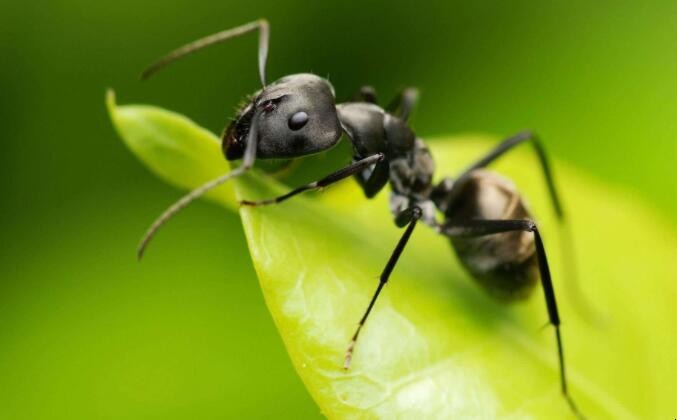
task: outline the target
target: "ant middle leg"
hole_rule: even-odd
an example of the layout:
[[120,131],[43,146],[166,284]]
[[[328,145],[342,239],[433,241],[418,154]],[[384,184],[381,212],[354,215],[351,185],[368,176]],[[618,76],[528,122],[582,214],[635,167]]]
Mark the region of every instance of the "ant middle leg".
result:
[[404,210],[397,215],[395,219],[396,224],[399,228],[406,226],[406,229],[402,235],[379,278],[379,283],[375,292],[372,297],[364,314],[360,320],[357,328],[353,336],[346,352],[343,366],[345,370],[349,369],[357,340],[362,329],[377,299],[388,280],[406,245],[418,221],[423,215],[422,210],[415,205]]
[[560,375],[560,383],[562,394],[573,412],[578,418],[584,418],[568,391],[568,385],[566,373],[563,347],[560,329],[560,319],[553,285],[545,249],[542,239],[536,224],[530,220],[517,219],[499,220],[488,220],[478,219],[445,226],[441,232],[451,237],[475,237],[507,232],[521,231],[532,232],[534,236],[534,241],[540,278],[550,322],[554,326],[557,346]]

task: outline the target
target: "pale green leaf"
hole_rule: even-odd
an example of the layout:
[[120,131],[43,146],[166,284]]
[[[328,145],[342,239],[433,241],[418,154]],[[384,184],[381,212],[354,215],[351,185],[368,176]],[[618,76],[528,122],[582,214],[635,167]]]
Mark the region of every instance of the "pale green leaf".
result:
[[[185,189],[191,189],[229,171],[230,167],[221,152],[220,140],[213,134],[182,115],[150,105],[132,105],[116,106],[114,91],[108,90],[106,98],[106,103],[111,120],[118,133],[130,150],[155,174],[172,185]],[[227,184],[209,192],[206,196],[232,208],[236,208],[236,204],[232,184]]]
[[[355,327],[377,284],[377,278],[402,231],[393,226],[385,193],[367,201],[351,180],[320,193],[310,193],[276,206],[240,209],[253,261],[267,303],[297,371],[325,415],[334,418],[574,418],[560,395],[553,330],[540,328],[548,320],[540,286],[527,302],[507,305],[491,300],[460,267],[447,240],[419,226],[360,337],[350,372],[342,371],[343,356]],[[509,175],[526,195],[544,232],[563,321],[562,328],[572,395],[589,418],[674,418],[674,379],[677,375],[677,338],[670,330],[677,320],[677,285],[671,280],[677,270],[676,237],[672,226],[626,191],[611,187],[557,161],[554,165],[569,216],[577,257],[580,286],[599,316],[586,317],[574,284],[563,268],[559,236],[536,161],[527,147],[497,163],[495,169]],[[204,146],[214,139],[181,116],[149,107],[116,107],[109,105],[119,131],[136,154],[163,177],[182,187],[193,187],[209,177],[194,176],[202,165],[217,175],[215,159],[221,159],[219,147]],[[498,139],[467,135],[430,140],[439,174],[454,174],[491,147]],[[260,173],[251,173],[236,183],[239,198],[268,198],[289,188]],[[172,153],[165,152],[166,144],[174,144]],[[220,200],[232,208],[231,198]],[[192,174],[185,174],[187,160]],[[179,132],[181,138],[165,138]]]

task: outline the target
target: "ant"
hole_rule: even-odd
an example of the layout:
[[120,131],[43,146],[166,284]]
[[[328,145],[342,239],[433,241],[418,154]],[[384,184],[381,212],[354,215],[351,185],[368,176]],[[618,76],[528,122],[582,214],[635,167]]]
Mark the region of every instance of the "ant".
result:
[[[348,370],[360,332],[419,221],[448,237],[462,265],[491,295],[505,301],[514,301],[528,297],[540,277],[550,322],[554,328],[559,362],[561,392],[575,415],[584,418],[568,391],[559,315],[545,249],[539,230],[521,196],[510,181],[483,168],[520,144],[530,142],[538,157],[556,215],[563,222],[564,215],[547,157],[538,137],[528,130],[508,138],[455,178],[448,177],[433,185],[434,160],[429,150],[406,123],[418,97],[417,89],[405,88],[385,110],[378,105],[375,90],[368,86],[361,87],[354,102],[335,104],[335,91],[328,80],[309,73],[288,75],[268,85],[265,76],[269,39],[269,25],[265,18],[200,39],[167,54],[145,70],[140,77],[145,79],[176,60],[212,45],[255,31],[259,31],[258,68],[262,88],[252,95],[222,135],[222,149],[227,161],[241,160],[241,164],[230,172],[206,183],[184,196],[157,218],[143,238],[138,249],[139,260],[156,231],[181,209],[209,190],[250,170],[256,159],[280,158],[291,159],[326,151],[336,145],[344,133],[353,145],[352,163],[318,180],[296,188],[281,196],[259,201],[240,201],[243,206],[261,206],[281,203],[302,192],[320,189],[354,175],[367,198],[372,198],[389,183],[391,188],[390,207],[396,225],[404,230],[381,274],[379,283],[359,323],[345,354],[344,368]],[[437,212],[444,216],[442,223],[437,220]]]

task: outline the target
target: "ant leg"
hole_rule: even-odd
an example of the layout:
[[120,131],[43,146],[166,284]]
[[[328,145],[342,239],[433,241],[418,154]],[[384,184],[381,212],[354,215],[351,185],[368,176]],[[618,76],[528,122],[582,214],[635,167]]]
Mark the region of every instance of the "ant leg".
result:
[[269,22],[265,19],[260,19],[231,29],[219,32],[192,42],[181,47],[167,54],[148,67],[142,72],[141,79],[146,79],[169,64],[187,55],[205,48],[248,33],[259,29],[258,63],[259,67],[259,74],[262,86],[266,86],[266,65],[269,42]]
[[564,354],[560,330],[560,319],[550,272],[545,250],[539,231],[535,223],[530,220],[472,220],[459,225],[444,226],[442,232],[450,236],[465,237],[481,236],[513,231],[525,231],[534,233],[535,246],[540,276],[550,322],[554,326],[557,345],[560,375],[561,391],[571,409],[578,418],[584,418],[568,392]]
[[533,146],[541,165],[555,212],[559,220],[564,220],[564,215],[560,200],[555,186],[554,179],[547,156],[540,140],[537,135],[529,131],[524,131],[506,139],[502,142],[485,156],[469,167],[460,175],[457,178],[455,184],[461,186],[469,177],[473,170],[483,168],[516,146],[524,142],[529,141]]
[[374,104],[378,104],[378,100],[376,91],[374,87],[369,85],[364,86],[360,87],[359,91],[353,95],[353,101],[362,101]]
[[357,182],[362,188],[366,197],[369,198],[373,198],[387,183],[389,179],[390,169],[390,164],[388,160],[383,160],[376,163],[371,171],[368,170],[364,170],[355,174]]
[[391,102],[386,108],[386,112],[390,113],[404,121],[407,121],[413,109],[418,102],[419,92],[417,88],[409,87],[401,91]]
[[355,347],[359,334],[367,319],[381,291],[387,282],[413,231],[418,221],[422,216],[422,210],[418,207],[414,206],[406,209],[399,213],[396,218],[396,224],[400,227],[408,226],[398,242],[385,267],[380,276],[377,288],[364,314],[360,320],[357,328],[352,338],[346,353],[344,361],[344,369],[349,369]]
[[280,203],[296,195],[305,191],[320,189],[360,172],[373,164],[383,161],[384,157],[383,153],[378,153],[355,162],[350,165],[332,173],[321,179],[299,187],[287,193],[277,197],[258,201],[242,200],[239,204],[247,206],[260,206]]

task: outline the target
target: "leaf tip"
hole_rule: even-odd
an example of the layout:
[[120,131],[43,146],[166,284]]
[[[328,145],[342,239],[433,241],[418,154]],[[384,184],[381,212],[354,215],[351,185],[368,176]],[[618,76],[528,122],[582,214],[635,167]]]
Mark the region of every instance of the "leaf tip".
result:
[[105,100],[108,111],[112,114],[113,111],[116,106],[116,97],[115,92],[112,88],[108,88],[106,91]]
[[105,102],[109,117],[113,125],[117,129],[119,129],[117,119],[117,109],[116,96],[115,91],[111,88],[107,88],[105,96]]

